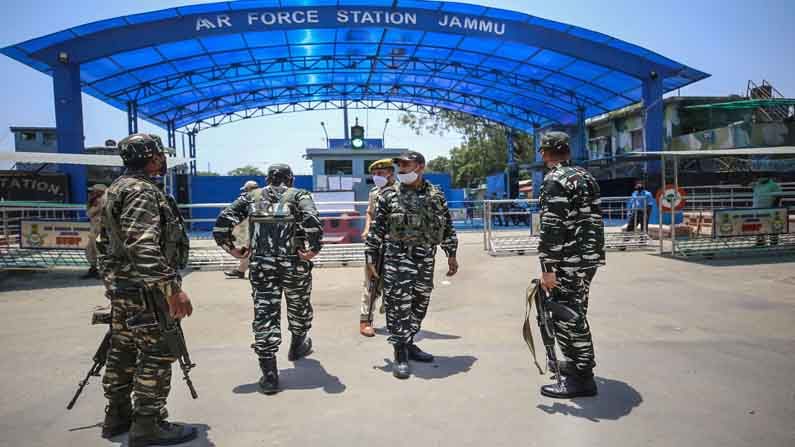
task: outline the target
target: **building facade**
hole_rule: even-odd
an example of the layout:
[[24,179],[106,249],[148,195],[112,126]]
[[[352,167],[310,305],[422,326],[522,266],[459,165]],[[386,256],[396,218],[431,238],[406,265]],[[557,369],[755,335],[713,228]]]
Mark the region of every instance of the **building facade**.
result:
[[[648,165],[640,163],[612,163],[613,158],[631,152],[670,150],[700,150],[795,145],[795,114],[790,108],[773,118],[763,110],[747,105],[753,101],[749,97],[737,96],[719,97],[672,97],[664,99],[664,146],[660,148],[649,148],[645,147],[643,106],[638,104],[595,117],[587,121],[587,156],[589,165],[600,180],[627,178],[642,178],[649,174]],[[714,160],[704,160],[685,165],[685,171],[717,173],[726,168],[721,161]],[[771,164],[759,160],[749,165],[749,169],[765,167],[770,168]]]
[[351,147],[348,140],[342,139],[331,139],[327,148],[307,148],[304,157],[312,162],[313,186],[314,191],[352,191],[357,189],[358,184],[367,185],[369,165],[375,161],[385,158],[396,157],[407,149],[393,148],[384,148],[382,139],[366,139],[363,149],[355,149]]
[[[10,130],[14,137],[14,148],[15,152],[49,153],[58,153],[56,130],[54,127],[39,127],[31,126],[29,127],[10,127]],[[58,168],[54,165],[42,166],[41,164],[27,163],[17,163],[15,169],[21,171],[33,171],[41,168],[41,172],[56,172]]]

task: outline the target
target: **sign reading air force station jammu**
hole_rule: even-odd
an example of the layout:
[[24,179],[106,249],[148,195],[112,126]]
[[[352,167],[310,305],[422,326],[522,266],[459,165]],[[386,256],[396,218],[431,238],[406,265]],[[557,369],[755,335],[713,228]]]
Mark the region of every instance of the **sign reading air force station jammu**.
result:
[[478,32],[498,36],[506,35],[506,23],[481,17],[457,15],[434,11],[366,10],[354,10],[330,8],[298,9],[257,11],[201,16],[195,19],[195,32],[228,29],[253,31],[266,29],[270,27],[286,27],[298,25],[339,26],[352,25],[365,26],[369,25],[380,26],[399,26],[429,29],[436,28],[440,31]]

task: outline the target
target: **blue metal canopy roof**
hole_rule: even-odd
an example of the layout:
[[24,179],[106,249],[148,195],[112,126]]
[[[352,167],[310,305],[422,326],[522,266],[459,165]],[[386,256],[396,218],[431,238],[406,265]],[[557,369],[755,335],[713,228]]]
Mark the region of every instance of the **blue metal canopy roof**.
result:
[[164,127],[201,129],[256,116],[335,107],[413,109],[431,113],[440,108],[484,117],[530,133],[534,126],[576,123],[580,109],[586,118],[642,100],[643,80],[661,78],[663,91],[670,91],[710,76],[650,51],[594,31],[516,12],[460,3],[414,0],[244,0],[174,8],[94,22],[4,48],[2,53],[52,76],[56,64],[78,64],[83,91],[125,111],[134,103],[138,117]]

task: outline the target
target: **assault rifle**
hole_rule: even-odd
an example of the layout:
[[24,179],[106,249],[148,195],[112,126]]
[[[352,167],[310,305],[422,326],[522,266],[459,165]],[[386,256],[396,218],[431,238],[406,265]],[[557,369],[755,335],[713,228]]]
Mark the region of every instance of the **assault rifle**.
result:
[[96,352],[93,357],[93,364],[83,380],[79,382],[77,390],[70,402],[68,404],[66,409],[70,410],[73,408],[86,385],[87,385],[91,376],[99,377],[102,369],[106,362],[108,353],[110,349],[111,335],[110,325],[111,323],[111,312],[93,312],[91,325],[102,324],[107,324],[109,327]]
[[526,313],[523,325],[523,337],[532,355],[534,363],[542,376],[547,371],[539,364],[532,335],[532,325],[530,321],[532,317],[532,308],[535,304],[537,314],[536,318],[546,352],[547,365],[554,365],[556,378],[559,386],[561,381],[560,367],[555,349],[556,333],[554,321],[573,322],[580,317],[575,311],[567,306],[556,301],[554,289],[549,293],[542,288],[538,279],[534,279],[527,290],[526,299]]
[[196,364],[191,361],[180,322],[171,317],[165,297],[158,289],[150,287],[141,288],[141,295],[147,310],[128,319],[126,324],[130,328],[138,328],[154,326],[158,327],[172,355],[176,356],[183,374],[183,378],[193,399],[199,398],[189,374]]
[[368,284],[367,290],[369,303],[368,308],[368,321],[372,322],[373,320],[374,303],[377,298],[381,288],[384,265],[384,248],[382,243],[382,246],[377,257],[375,266],[376,266],[377,277],[370,277]]

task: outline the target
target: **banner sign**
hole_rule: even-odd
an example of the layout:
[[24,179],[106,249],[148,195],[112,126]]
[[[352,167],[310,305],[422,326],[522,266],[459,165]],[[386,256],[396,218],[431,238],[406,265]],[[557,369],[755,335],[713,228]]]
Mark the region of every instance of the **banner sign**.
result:
[[733,209],[715,210],[713,217],[713,237],[749,236],[779,234],[784,234],[789,232],[788,212],[786,208],[773,208],[769,209]]
[[63,174],[36,174],[29,172],[10,171],[0,173],[0,199],[8,201],[31,201],[54,202],[65,203],[68,195],[69,185],[68,177]]
[[230,11],[219,14],[202,15],[195,17],[193,24],[195,32],[216,30],[263,31],[287,27],[313,25],[321,27],[333,27],[343,25],[383,27],[388,26],[397,26],[424,29],[435,29],[441,32],[447,29],[498,36],[503,36],[513,31],[507,25],[508,21],[483,16],[458,14],[433,10],[389,8],[369,8],[317,7],[315,8],[290,8],[237,11]]
[[21,229],[20,248],[26,248],[67,249],[85,249],[87,245],[90,235],[90,222],[29,220],[21,222]]

